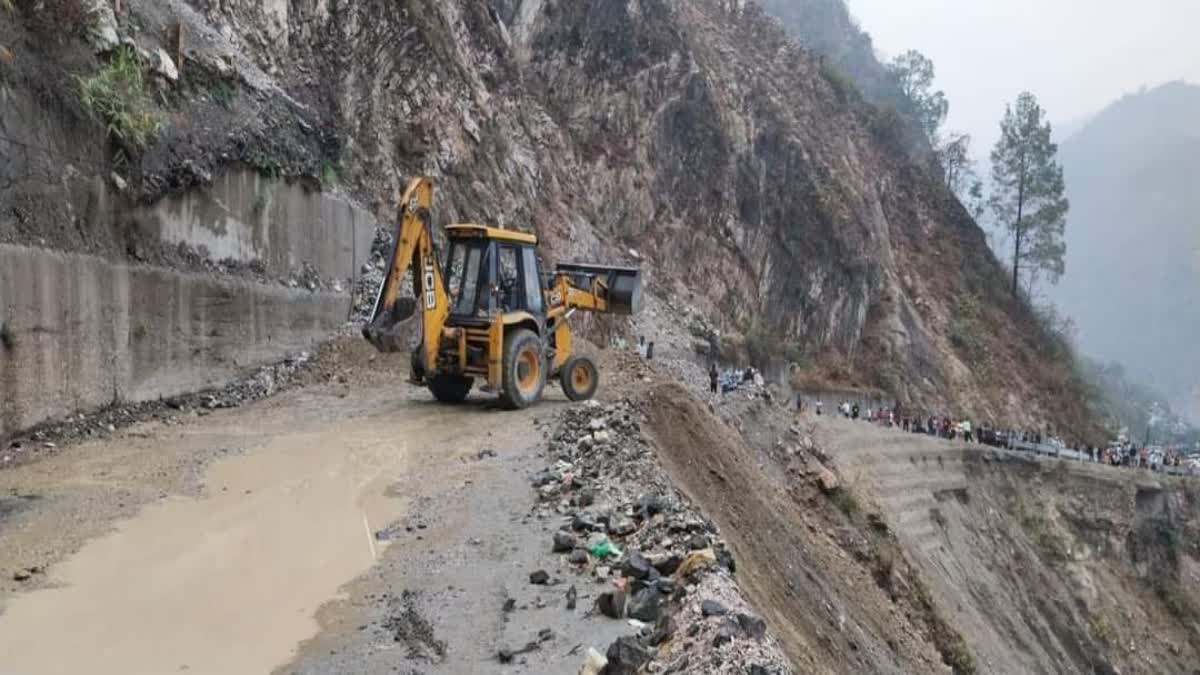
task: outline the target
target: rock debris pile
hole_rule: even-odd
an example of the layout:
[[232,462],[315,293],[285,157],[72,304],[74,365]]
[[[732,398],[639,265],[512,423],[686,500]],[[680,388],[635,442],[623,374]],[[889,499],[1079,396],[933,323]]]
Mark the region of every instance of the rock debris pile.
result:
[[97,411],[72,415],[32,429],[5,441],[0,452],[0,467],[14,465],[41,455],[52,454],[62,445],[111,434],[138,422],[156,419],[168,424],[180,422],[183,415],[206,416],[216,409],[233,408],[268,397],[287,387],[309,370],[314,361],[308,352],[302,352],[281,362],[260,367],[251,373],[220,388],[140,403],[118,403]]
[[580,672],[619,674],[642,672],[781,673],[790,671],[776,641],[768,634],[766,622],[750,610],[733,580],[736,564],[717,527],[672,487],[640,428],[642,402],[628,400],[604,405],[595,401],[565,411],[547,449],[552,464],[531,480],[537,493],[536,516],[559,524],[547,546],[558,557],[559,569],[568,581],[568,607],[575,603],[577,585],[594,584],[598,589],[591,604],[580,602],[580,609],[630,623],[637,633],[619,638],[602,655],[590,652]]
[[394,247],[392,234],[381,226],[376,231],[372,246],[370,259],[362,264],[353,283],[353,311],[352,322],[361,323],[369,320],[380,287],[386,275],[386,268]]

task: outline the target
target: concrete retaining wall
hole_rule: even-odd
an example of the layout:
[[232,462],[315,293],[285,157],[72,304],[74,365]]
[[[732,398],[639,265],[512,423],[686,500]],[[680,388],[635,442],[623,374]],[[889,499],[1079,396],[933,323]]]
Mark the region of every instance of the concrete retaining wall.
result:
[[235,170],[214,179],[211,185],[167,197],[151,206],[136,208],[128,215],[144,233],[168,243],[183,243],[206,250],[213,260],[232,260],[244,263],[261,262],[269,274],[284,276],[306,263],[314,267],[323,278],[347,280],[353,277],[358,266],[369,258],[376,222],[371,214],[336,196],[306,189],[303,185],[264,177],[251,170]]
[[283,287],[108,261],[102,258],[0,244],[0,358],[0,437],[44,420],[120,400],[147,400],[224,383],[247,367],[279,359],[287,353],[307,348],[345,321],[349,306],[348,295],[290,290]]

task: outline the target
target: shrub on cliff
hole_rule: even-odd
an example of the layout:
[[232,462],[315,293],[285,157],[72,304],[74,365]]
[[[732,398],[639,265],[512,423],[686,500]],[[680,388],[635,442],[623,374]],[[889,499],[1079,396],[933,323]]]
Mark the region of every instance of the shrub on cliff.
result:
[[80,100],[84,108],[106,126],[108,133],[130,150],[137,152],[145,149],[157,135],[162,125],[162,119],[145,79],[143,62],[135,50],[128,47],[122,47],[113,51],[108,63],[91,76],[77,78]]

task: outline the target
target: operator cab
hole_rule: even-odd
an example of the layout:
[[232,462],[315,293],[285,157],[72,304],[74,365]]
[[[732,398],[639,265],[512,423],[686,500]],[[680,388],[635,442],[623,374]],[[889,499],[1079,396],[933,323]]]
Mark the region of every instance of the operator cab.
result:
[[536,253],[537,238],[533,235],[514,231],[477,225],[450,225],[446,229],[450,245],[445,269],[447,289],[450,301],[450,315],[453,320],[471,323],[488,320],[497,313],[527,312],[541,323],[545,313],[544,299],[541,284],[541,272]]

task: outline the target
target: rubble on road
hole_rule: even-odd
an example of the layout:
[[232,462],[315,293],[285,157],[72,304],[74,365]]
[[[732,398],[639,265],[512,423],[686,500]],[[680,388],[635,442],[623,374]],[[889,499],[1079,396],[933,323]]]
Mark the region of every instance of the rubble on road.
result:
[[134,403],[117,403],[96,411],[75,414],[45,423],[3,441],[3,456],[9,459],[0,461],[0,468],[8,468],[54,452],[64,445],[113,434],[138,422],[157,420],[167,424],[179,423],[187,416],[206,416],[215,410],[233,408],[268,397],[290,386],[313,368],[314,358],[307,352],[301,352],[280,362],[262,366],[222,387],[150,401]]
[[536,497],[534,516],[557,527],[547,539],[547,552],[557,556],[561,574],[586,586],[599,586],[584,608],[614,620],[627,621],[638,631],[590,653],[580,672],[631,673],[641,672],[780,673],[791,672],[776,640],[768,634],[766,622],[757,616],[741,596],[734,577],[736,564],[717,527],[672,486],[641,429],[644,401],[624,400],[612,403],[590,402],[564,410],[547,445],[548,467],[530,478]]

